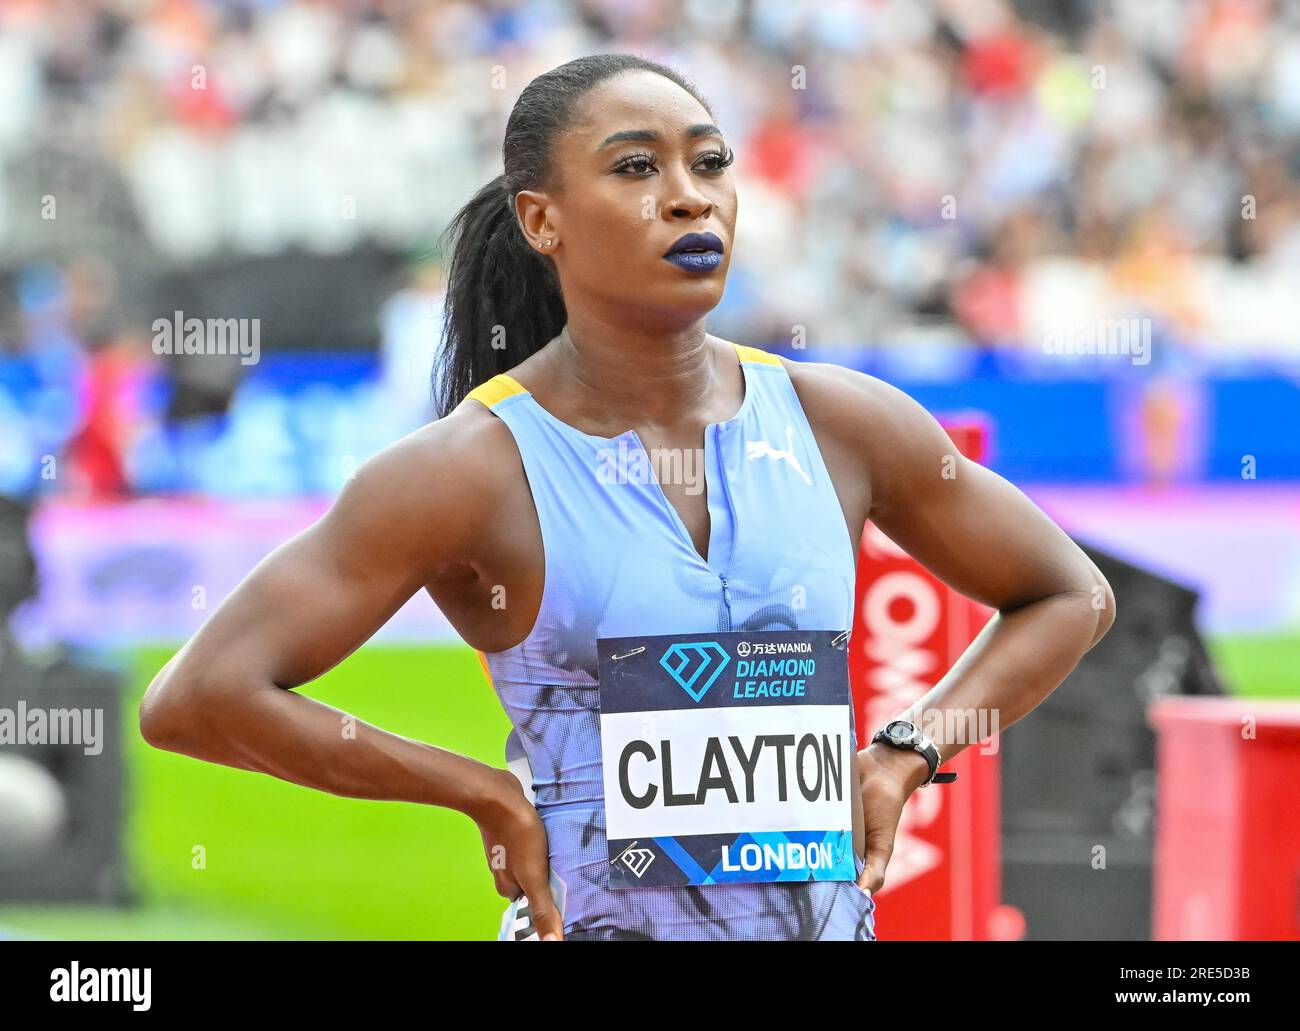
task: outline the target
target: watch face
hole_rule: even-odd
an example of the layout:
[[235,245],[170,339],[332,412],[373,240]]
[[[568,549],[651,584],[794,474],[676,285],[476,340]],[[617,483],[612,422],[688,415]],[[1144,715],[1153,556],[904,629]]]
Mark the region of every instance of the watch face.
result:
[[911,725],[904,721],[896,721],[887,728],[887,733],[892,740],[900,744],[905,744],[912,740],[914,729]]

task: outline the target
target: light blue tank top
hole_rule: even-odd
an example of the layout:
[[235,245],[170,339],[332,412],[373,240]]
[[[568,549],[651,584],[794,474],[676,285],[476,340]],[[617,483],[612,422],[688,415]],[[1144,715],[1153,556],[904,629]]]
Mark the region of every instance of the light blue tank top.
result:
[[514,728],[506,753],[522,751],[530,771],[534,800],[547,828],[553,869],[567,882],[566,935],[601,937],[875,937],[864,929],[875,904],[851,882],[815,882],[610,891],[601,879],[608,857],[604,837],[596,639],[600,638],[736,630],[850,630],[853,617],[856,549],[848,533],[836,492],[788,373],[775,355],[733,343],[743,372],[745,396],[735,416],[704,428],[704,470],[673,470],[705,488],[711,524],[707,558],[701,556],[650,467],[668,473],[663,463],[651,463],[635,429],[610,438],[584,433],[548,412],[512,377],[501,374],[469,393],[508,425],[519,450],[538,514],[544,547],[545,579],[538,617],[526,640],[508,650],[479,654]]

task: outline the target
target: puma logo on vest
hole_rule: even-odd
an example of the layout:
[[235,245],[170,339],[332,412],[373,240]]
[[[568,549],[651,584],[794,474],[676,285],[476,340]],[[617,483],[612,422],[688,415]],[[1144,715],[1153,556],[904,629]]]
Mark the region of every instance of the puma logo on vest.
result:
[[778,461],[783,460],[788,461],[804,480],[811,486],[811,480],[808,474],[803,470],[794,454],[792,437],[793,433],[792,425],[788,424],[786,428],[787,446],[786,450],[779,450],[774,448],[765,440],[746,442],[747,458],[752,461],[757,458],[766,456]]

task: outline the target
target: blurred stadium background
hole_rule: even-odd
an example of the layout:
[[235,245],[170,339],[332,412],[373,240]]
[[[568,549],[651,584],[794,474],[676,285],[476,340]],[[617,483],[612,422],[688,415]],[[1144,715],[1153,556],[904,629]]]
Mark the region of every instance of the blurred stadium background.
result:
[[[1176,591],[1209,647],[1199,693],[1300,699],[1300,4],[1262,0],[545,0],[533,3],[378,0],[10,0],[0,5],[0,615],[0,706],[22,696],[111,698],[107,730],[121,740],[94,760],[0,745],[0,782],[0,937],[491,937],[501,916],[474,827],[452,813],[342,799],[149,749],[134,730],[138,698],[165,660],[259,559],[319,514],[358,463],[424,421],[443,285],[437,235],[476,187],[499,172],[501,134],[514,97],[533,76],[584,53],[632,49],[681,68],[703,88],[736,154],[742,216],[726,296],[708,324],[712,333],[805,360],[837,361],[889,379],[936,412],[986,425],[985,461],[1028,493],[1075,536]],[[308,691],[383,727],[500,762],[507,724],[477,663],[427,598],[415,598],[370,644]],[[155,322],[184,318],[254,320],[258,358],[156,354]],[[14,842],[43,812],[50,852],[35,867]],[[1150,906],[1150,782],[1127,833],[1143,846]],[[1072,334],[1123,335],[1120,354],[1059,345]],[[1123,915],[1102,913],[1097,935],[1141,935]]]

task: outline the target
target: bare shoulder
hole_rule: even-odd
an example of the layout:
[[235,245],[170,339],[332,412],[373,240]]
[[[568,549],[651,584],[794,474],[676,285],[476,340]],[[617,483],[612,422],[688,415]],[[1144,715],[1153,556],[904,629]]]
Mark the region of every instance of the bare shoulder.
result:
[[448,415],[428,423],[379,451],[358,468],[355,479],[377,489],[384,489],[398,496],[414,494],[427,498],[426,489],[452,481],[458,485],[488,488],[500,481],[503,468],[520,464],[510,429],[478,401],[466,400]]
[[906,392],[877,377],[832,363],[793,361],[780,356],[780,361],[787,370],[804,409],[814,427],[853,447],[877,463],[949,448],[949,438],[929,412]]
[[501,510],[502,500],[518,478],[522,462],[508,427],[479,402],[467,400],[446,416],[429,423],[389,445],[362,463],[345,485],[323,523],[360,547],[368,542],[383,542],[386,547],[427,563],[430,574],[471,561],[484,529]]

